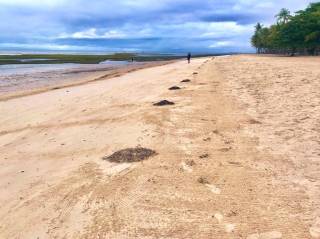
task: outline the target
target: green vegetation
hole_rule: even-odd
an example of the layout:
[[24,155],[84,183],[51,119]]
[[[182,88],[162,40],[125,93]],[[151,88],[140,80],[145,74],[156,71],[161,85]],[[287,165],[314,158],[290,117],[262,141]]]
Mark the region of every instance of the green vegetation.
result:
[[130,61],[134,58],[134,61],[153,61],[168,60],[172,60],[181,58],[181,56],[161,55],[142,55],[127,53],[117,53],[110,55],[89,55],[67,54],[32,54],[10,55],[0,55],[0,65],[7,64],[51,64],[68,63],[91,64],[97,64],[103,61],[109,60],[118,61]]
[[269,27],[265,27],[259,23],[255,27],[255,32],[251,39],[252,45],[257,49],[257,53],[288,54],[293,55],[297,54],[304,55],[318,55],[320,50],[320,2],[316,3],[312,3],[304,10],[299,11],[292,15],[291,15],[289,10],[283,9],[276,15],[277,23]]

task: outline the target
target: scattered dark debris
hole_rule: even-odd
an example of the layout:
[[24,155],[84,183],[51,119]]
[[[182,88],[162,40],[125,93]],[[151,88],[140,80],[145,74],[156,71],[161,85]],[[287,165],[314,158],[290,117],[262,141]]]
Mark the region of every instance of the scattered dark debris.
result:
[[240,166],[242,164],[240,162],[228,161],[229,164],[234,165]]
[[152,104],[155,106],[164,106],[169,105],[173,105],[176,103],[167,100],[163,100],[159,102]]
[[238,213],[232,210],[225,216],[230,217],[237,216],[238,214]]
[[209,154],[202,154],[204,155],[200,155],[199,158],[202,159],[210,157],[209,156]]
[[156,182],[155,178],[150,178],[146,181],[153,183],[157,183]]
[[184,83],[191,82],[191,80],[189,79],[185,79],[180,82]]
[[211,141],[211,138],[209,137],[202,140],[206,142],[208,141]]
[[226,148],[222,148],[218,150],[221,152],[227,152],[231,150],[232,148],[233,147],[230,147]]
[[177,86],[172,86],[174,87],[170,87],[169,90],[180,90],[181,88]]
[[309,119],[311,118],[308,116],[306,117],[304,117],[299,120],[301,121],[303,121]]
[[197,179],[198,183],[205,184],[210,184],[210,183],[206,177],[201,177],[203,176],[200,177]]
[[21,171],[20,172],[20,173],[24,173],[26,171],[23,170]]
[[193,72],[193,75],[197,75],[199,73],[197,72]]
[[118,151],[109,156],[107,156],[103,157],[103,160],[107,160],[111,162],[118,163],[126,163],[137,162],[145,160],[157,154],[154,150],[149,149],[140,147],[135,147],[137,148],[129,148]]
[[248,123],[253,124],[263,124],[259,121],[254,119],[250,119],[249,121],[248,119]]
[[190,166],[191,167],[195,165],[195,162],[192,160],[188,160],[187,162],[186,160],[186,165]]
[[235,142],[232,140],[225,140],[224,143],[228,145],[232,144],[233,143]]

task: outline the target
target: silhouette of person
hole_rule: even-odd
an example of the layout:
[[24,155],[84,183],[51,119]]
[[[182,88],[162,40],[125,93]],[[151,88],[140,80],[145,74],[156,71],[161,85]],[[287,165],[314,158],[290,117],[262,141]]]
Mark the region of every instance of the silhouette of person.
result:
[[187,57],[188,61],[188,64],[190,64],[191,58],[191,53],[188,53]]

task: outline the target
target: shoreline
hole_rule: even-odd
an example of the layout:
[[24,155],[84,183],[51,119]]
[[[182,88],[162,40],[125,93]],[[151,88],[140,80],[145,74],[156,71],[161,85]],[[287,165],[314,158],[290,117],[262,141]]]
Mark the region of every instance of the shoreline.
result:
[[134,65],[128,66],[124,66],[107,70],[99,69],[93,69],[81,70],[81,67],[77,70],[68,72],[62,74],[83,73],[88,73],[89,75],[79,77],[82,79],[67,79],[61,82],[54,84],[53,82],[51,86],[40,87],[36,87],[33,89],[21,90],[17,90],[13,92],[3,92],[0,98],[0,102],[22,97],[41,93],[49,91],[75,86],[83,85],[89,83],[108,79],[122,76],[122,75],[139,70],[147,68],[169,64],[178,61],[176,60],[172,61],[163,61],[149,62],[141,64]]

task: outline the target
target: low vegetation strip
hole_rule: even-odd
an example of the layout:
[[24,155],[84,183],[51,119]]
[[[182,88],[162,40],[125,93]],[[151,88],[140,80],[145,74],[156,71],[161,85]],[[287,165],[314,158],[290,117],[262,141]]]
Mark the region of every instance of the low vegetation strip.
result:
[[128,53],[117,53],[109,55],[90,55],[68,54],[32,54],[10,55],[0,55],[0,65],[7,64],[50,64],[67,63],[90,64],[97,64],[101,62],[109,60],[116,61],[140,61],[138,62],[150,61],[173,60],[181,58],[183,56],[163,55],[147,55],[145,56],[136,54]]

